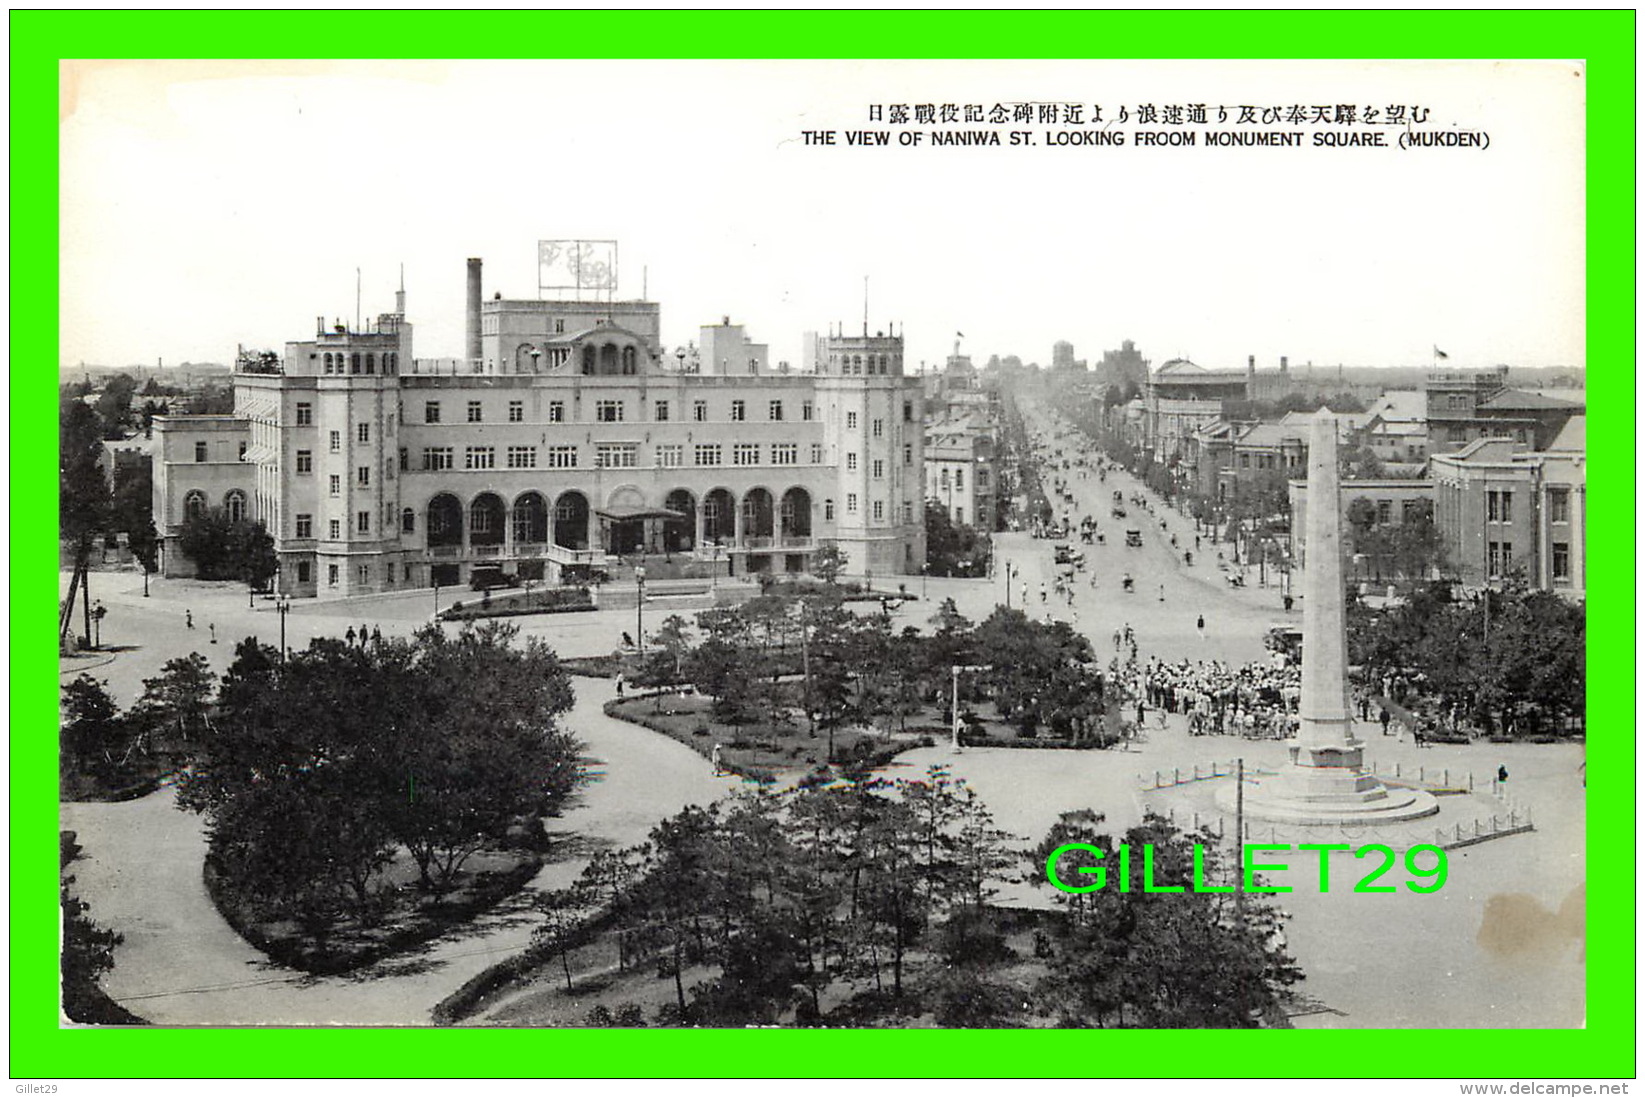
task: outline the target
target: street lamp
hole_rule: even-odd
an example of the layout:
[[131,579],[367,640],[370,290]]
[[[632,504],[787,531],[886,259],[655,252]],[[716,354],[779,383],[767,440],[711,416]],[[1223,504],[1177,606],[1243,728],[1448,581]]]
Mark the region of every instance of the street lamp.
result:
[[99,599],[94,605],[92,616],[94,631],[93,648],[100,648],[100,624],[107,611]]
[[637,620],[636,643],[639,656],[644,654],[643,610],[645,595],[645,584],[646,570],[643,565],[637,565],[634,570],[637,587]]
[[922,575],[922,590],[921,594],[922,600],[926,599],[928,587],[928,578],[929,562],[924,562],[921,569]]
[[440,585],[437,578],[433,578],[433,608],[434,620],[438,621],[439,605],[439,593]]
[[290,608],[290,596],[282,592],[276,595],[275,601],[280,623],[280,646],[282,663],[286,660],[287,649],[286,634],[286,618]]

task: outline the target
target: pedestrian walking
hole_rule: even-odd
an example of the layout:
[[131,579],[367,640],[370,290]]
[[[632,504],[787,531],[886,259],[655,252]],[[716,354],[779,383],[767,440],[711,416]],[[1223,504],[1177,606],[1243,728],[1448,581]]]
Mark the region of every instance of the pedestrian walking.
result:
[[366,624],[362,623],[360,627],[359,636],[359,643],[362,648],[366,647],[369,637],[369,632]]
[[624,675],[618,674],[615,680],[616,695],[620,698],[624,696],[625,686]]
[[215,631],[215,623],[208,623],[208,627],[210,632],[210,644],[217,644],[217,639]]
[[1497,776],[1497,781],[1500,783],[1505,783],[1508,779],[1509,775],[1505,765],[1499,765]]
[[1161,583],[1159,586],[1159,601],[1164,602],[1165,600],[1165,586]]
[[372,641],[374,645],[380,646],[382,642],[382,636],[379,627],[374,626],[372,632]]
[[1380,710],[1379,719],[1384,737],[1388,734],[1389,726],[1391,718],[1391,714],[1384,705]]
[[1197,618],[1197,630],[1203,639],[1205,631],[1205,619],[1202,613]]
[[192,631],[195,627],[191,609],[186,609],[185,611],[186,627]]
[[348,628],[345,634],[345,641],[350,647],[354,646],[356,638],[355,631],[351,624]]

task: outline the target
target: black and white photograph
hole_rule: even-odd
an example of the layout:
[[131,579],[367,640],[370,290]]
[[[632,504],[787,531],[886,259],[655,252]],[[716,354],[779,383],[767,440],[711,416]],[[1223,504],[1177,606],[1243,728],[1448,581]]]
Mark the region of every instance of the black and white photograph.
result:
[[59,245],[61,1022],[62,1026],[1572,1030],[1587,1023],[1585,68],[1562,61],[68,61],[63,62]]

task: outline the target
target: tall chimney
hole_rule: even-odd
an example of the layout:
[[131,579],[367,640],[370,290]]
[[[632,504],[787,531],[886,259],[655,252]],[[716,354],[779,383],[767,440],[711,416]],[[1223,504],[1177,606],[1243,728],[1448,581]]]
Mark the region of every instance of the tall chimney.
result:
[[467,263],[466,325],[466,357],[470,363],[477,361],[482,357],[481,342],[481,286],[482,258],[468,258]]
[[1285,374],[1288,369],[1288,356],[1280,356],[1279,363],[1279,367],[1281,374]]

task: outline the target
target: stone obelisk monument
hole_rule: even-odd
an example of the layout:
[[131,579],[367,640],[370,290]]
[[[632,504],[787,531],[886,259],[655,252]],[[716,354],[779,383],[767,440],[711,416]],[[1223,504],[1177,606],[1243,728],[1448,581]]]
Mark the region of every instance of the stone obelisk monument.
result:
[[1363,769],[1363,743],[1355,738],[1346,682],[1347,656],[1337,419],[1323,408],[1313,418],[1308,459],[1308,492],[1303,590],[1304,607],[1302,673],[1298,734],[1287,744],[1290,760],[1275,776],[1258,781],[1246,794],[1246,811],[1260,818],[1303,824],[1379,823],[1425,816],[1438,812],[1437,800],[1424,791],[1388,787]]

